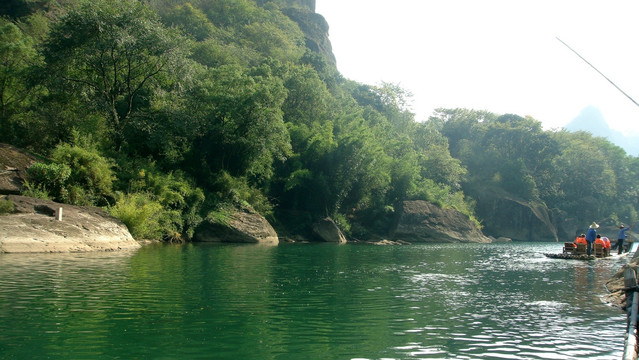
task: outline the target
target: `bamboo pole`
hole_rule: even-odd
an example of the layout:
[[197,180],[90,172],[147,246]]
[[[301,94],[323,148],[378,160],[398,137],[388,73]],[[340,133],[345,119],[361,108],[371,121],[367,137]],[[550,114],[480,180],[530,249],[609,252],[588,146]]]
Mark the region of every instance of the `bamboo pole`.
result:
[[631,268],[627,268],[624,272],[624,284],[627,290],[626,293],[626,304],[627,308],[629,304],[628,300],[631,295],[632,299],[632,304],[628,312],[628,326],[624,346],[624,351],[623,360],[633,360],[637,359],[637,317],[639,313],[639,296],[637,293],[637,280],[635,271]]
[[555,38],[559,41],[574,53],[591,67],[611,84],[624,95],[636,105],[639,106],[639,103],[636,101],[618,86],[610,79],[599,70],[582,56],[576,51],[573,49],[566,43],[559,38],[557,37]]

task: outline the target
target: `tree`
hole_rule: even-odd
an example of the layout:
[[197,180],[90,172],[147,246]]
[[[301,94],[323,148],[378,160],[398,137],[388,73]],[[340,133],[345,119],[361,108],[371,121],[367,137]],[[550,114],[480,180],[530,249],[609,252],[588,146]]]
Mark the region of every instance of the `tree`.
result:
[[28,78],[31,68],[39,62],[39,58],[35,50],[33,39],[22,31],[13,23],[6,20],[0,19],[0,138],[4,141],[11,141],[14,134],[10,121],[12,116],[24,110],[30,99],[34,93],[34,87],[30,87],[28,83]]
[[[153,12],[140,2],[132,0],[115,1],[97,0],[83,5],[76,10],[72,10],[54,26],[44,48],[44,52],[49,74],[53,75],[63,92],[71,92],[84,99],[86,104],[104,112],[108,117],[116,148],[120,150],[123,140],[123,132],[136,111],[146,105],[146,99],[152,92],[154,86],[166,86],[179,80],[181,67],[186,54],[185,41],[176,31],[164,27]],[[161,80],[168,82],[161,85]]]
[[202,10],[195,8],[190,2],[185,4],[176,6],[164,17],[166,22],[173,25],[178,26],[184,30],[188,34],[194,37],[198,41],[203,41],[212,35],[216,30],[215,26],[210,22]]
[[281,108],[286,94],[281,79],[272,75],[270,68],[266,65],[248,70],[236,65],[227,65],[211,70],[209,84],[203,84],[200,96],[207,109],[200,109],[206,119],[206,135],[199,139],[201,154],[212,172],[226,171],[233,176],[248,176],[259,181],[267,179],[272,175],[272,165],[274,160],[284,160],[291,152],[289,135],[284,124]]
[[415,148],[419,156],[420,169],[422,178],[428,178],[439,184],[445,184],[456,190],[460,190],[462,181],[466,175],[467,171],[461,164],[460,160],[452,157],[449,151],[448,139],[439,132],[433,122],[429,122],[417,125],[417,128],[413,136]]

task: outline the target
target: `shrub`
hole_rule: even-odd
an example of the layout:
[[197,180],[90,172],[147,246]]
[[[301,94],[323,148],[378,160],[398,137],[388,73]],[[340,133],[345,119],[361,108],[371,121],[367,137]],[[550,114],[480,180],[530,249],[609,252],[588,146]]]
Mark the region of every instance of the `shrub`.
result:
[[341,231],[346,234],[348,235],[352,235],[351,232],[351,225],[347,219],[343,214],[342,214],[337,213],[332,216],[333,220]]
[[205,198],[203,191],[196,187],[179,172],[164,174],[157,172],[151,165],[148,169],[144,169],[137,171],[137,176],[129,182],[129,189],[134,192],[146,193],[154,200],[160,203],[165,211],[166,216],[162,218],[162,227],[166,229],[171,229],[171,234],[167,233],[162,236],[173,241],[183,238],[191,239],[194,233],[194,229],[202,220],[199,213]]
[[71,169],[67,166],[53,163],[47,164],[37,162],[27,169],[27,180],[24,185],[23,195],[38,198],[48,199],[51,198],[61,202],[65,202],[67,196],[66,183],[71,173]]
[[220,202],[228,202],[240,206],[250,206],[263,216],[271,215],[273,211],[272,205],[264,194],[258,189],[251,186],[246,178],[242,177],[234,177],[226,172],[221,172],[216,180],[215,185]]
[[12,213],[15,209],[15,206],[13,202],[9,200],[0,199],[0,215],[4,215]]
[[40,198],[50,198],[56,201],[66,203],[78,205],[106,205],[107,199],[112,197],[112,184],[114,177],[112,170],[112,162],[98,153],[95,149],[88,147],[86,148],[62,143],[57,146],[53,152],[52,157],[53,162],[48,164],[36,162],[27,170],[28,180],[25,184],[23,195]]
[[164,210],[161,204],[157,201],[152,199],[148,194],[142,193],[135,193],[131,194],[119,194],[116,202],[114,206],[108,207],[108,212],[113,216],[121,220],[127,227],[134,238],[139,239],[161,239],[165,229],[162,228],[161,219],[163,216]]
[[21,190],[21,195],[34,198],[42,199],[51,200],[48,191],[44,189],[42,185],[37,185],[33,184],[27,180],[25,180],[23,186]]
[[67,181],[67,185],[76,187],[76,197],[61,199],[74,204],[106,204],[106,198],[112,197],[112,185],[114,178],[112,170],[113,165],[112,161],[100,155],[97,150],[87,147],[83,147],[61,143],[55,149],[52,154],[53,161],[57,164],[67,166],[71,171]]

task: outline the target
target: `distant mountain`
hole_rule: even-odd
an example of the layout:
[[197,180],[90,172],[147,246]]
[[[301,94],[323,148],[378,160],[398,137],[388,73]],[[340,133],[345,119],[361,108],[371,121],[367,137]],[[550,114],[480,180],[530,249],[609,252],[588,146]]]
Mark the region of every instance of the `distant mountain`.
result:
[[587,131],[594,135],[606,138],[614,144],[624,149],[628,155],[639,156],[639,136],[624,134],[617,130],[611,129],[607,123],[603,115],[599,109],[593,106],[590,106],[583,109],[580,114],[564,127],[566,130],[574,132],[577,131]]

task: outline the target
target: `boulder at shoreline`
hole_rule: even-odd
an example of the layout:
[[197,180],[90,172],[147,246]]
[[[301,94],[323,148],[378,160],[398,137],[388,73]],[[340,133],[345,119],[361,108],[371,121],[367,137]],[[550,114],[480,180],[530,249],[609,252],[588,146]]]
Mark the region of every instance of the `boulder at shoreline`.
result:
[[[0,196],[0,200],[10,200],[16,207],[12,214],[0,215],[0,253],[26,253],[108,251],[136,249],[142,246],[134,240],[124,224],[101,209],[94,207],[83,207],[57,203],[52,201],[14,195]],[[61,221],[57,220],[56,215],[59,208],[63,208]]]
[[415,200],[411,201],[404,201],[399,216],[398,223],[393,235],[393,240],[400,240],[412,242],[468,242],[489,243],[492,241],[483,234],[467,216],[453,209],[443,209],[431,203],[421,200]]
[[340,243],[346,243],[347,241],[345,237],[341,231],[332,219],[328,217],[320,220],[313,225],[313,230],[316,235],[325,242]]
[[279,241],[278,235],[268,221],[253,209],[249,207],[243,207],[234,210],[226,217],[224,221],[218,221],[211,219],[204,220],[195,230],[194,240],[200,242],[217,242],[240,243],[253,243],[271,245],[277,245]]

